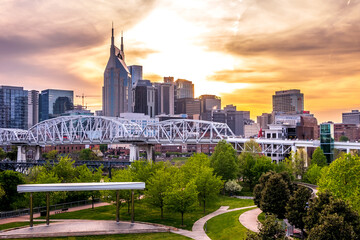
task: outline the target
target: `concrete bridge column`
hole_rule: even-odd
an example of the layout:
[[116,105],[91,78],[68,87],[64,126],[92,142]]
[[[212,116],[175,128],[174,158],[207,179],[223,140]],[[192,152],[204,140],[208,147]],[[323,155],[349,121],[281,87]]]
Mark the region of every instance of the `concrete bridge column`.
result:
[[130,145],[130,152],[129,161],[132,162],[136,160],[139,160],[139,146],[135,145]]
[[294,145],[291,146],[292,155],[292,159],[294,159],[295,154],[297,151],[297,147]]
[[146,144],[145,149],[147,156],[147,160],[149,161],[153,160],[151,161],[155,161],[155,155],[154,146],[152,145],[147,145]]
[[25,162],[26,160],[26,146],[16,146],[18,147],[17,156],[17,162]]
[[348,154],[350,153],[350,149],[348,147],[346,150],[347,155]]
[[40,148],[42,147],[38,146],[35,146],[35,153],[34,160],[40,160]]

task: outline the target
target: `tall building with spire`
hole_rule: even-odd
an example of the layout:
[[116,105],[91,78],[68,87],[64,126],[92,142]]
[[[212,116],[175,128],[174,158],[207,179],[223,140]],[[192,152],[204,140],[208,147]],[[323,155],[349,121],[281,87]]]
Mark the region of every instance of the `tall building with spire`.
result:
[[110,56],[106,67],[104,73],[103,98],[103,115],[106,116],[119,117],[121,113],[127,112],[131,112],[132,104],[132,88],[131,75],[129,70],[125,62],[125,58],[123,40],[123,36],[121,36],[121,45],[120,49],[115,46],[114,41],[114,29],[112,26],[112,31],[110,52]]

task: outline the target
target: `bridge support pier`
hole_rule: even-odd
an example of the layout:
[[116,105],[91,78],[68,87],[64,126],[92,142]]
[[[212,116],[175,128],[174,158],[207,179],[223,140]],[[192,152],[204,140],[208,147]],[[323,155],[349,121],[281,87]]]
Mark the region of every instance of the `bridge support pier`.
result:
[[155,155],[154,146],[152,145],[147,145],[146,144],[145,149],[147,156],[147,160],[150,161],[155,161]]
[[350,153],[350,149],[348,147],[346,150],[347,155],[348,154]]
[[129,161],[132,162],[136,160],[139,160],[139,146],[135,145],[130,145],[130,148]]
[[40,148],[42,147],[38,146],[35,146],[35,153],[34,160],[37,160],[35,161],[40,160]]
[[17,151],[17,162],[25,162],[26,160],[26,146],[17,146],[18,150]]

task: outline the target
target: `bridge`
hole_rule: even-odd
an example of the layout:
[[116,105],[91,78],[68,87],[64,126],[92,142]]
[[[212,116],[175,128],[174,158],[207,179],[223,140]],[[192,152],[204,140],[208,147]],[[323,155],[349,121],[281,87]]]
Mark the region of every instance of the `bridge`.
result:
[[[27,148],[33,148],[35,151],[35,160],[40,159],[40,146],[51,145],[76,144],[119,144],[123,143],[130,144],[130,162],[139,158],[139,150],[145,150],[149,159],[154,159],[154,144],[215,144],[222,140],[232,143],[234,147],[237,151],[253,151],[253,149],[246,149],[245,143],[251,139],[236,137],[227,124],[209,121],[182,119],[176,119],[147,124],[144,128],[130,120],[113,117],[95,116],[79,115],[77,116],[63,116],[43,121],[35,125],[28,130],[16,129],[0,129],[0,145],[14,145],[18,147],[18,161],[25,161]],[[295,140],[269,139],[259,138],[253,140],[257,142],[261,148],[261,153],[270,156],[283,156],[300,148],[316,147],[320,146],[320,142],[316,140],[309,141],[305,140]],[[354,142],[334,142],[334,148],[350,152],[350,150],[360,150],[360,143]]]

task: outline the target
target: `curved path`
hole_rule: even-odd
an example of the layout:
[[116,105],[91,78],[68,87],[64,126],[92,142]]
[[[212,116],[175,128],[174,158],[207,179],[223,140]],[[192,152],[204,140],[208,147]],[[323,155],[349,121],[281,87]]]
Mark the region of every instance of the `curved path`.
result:
[[239,222],[245,227],[251,231],[255,232],[259,232],[259,228],[261,225],[261,224],[258,220],[258,216],[262,211],[258,208],[251,210],[244,213],[239,216]]

